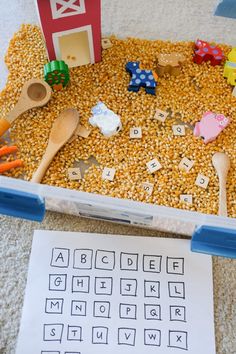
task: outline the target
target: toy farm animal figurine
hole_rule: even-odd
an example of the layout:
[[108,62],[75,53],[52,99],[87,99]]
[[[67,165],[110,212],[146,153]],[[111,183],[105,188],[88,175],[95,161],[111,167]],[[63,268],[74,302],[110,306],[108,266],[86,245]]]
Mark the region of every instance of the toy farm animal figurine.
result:
[[216,45],[212,45],[207,42],[198,39],[195,43],[195,48],[194,50],[195,52],[193,56],[193,61],[198,64],[200,64],[209,60],[212,66],[219,65],[220,65],[222,61],[224,58],[224,54],[222,50],[218,47]]
[[177,76],[181,73],[181,66],[184,61],[185,61],[185,57],[181,54],[172,52],[174,53],[166,54],[160,54],[157,56],[158,64],[157,68],[157,72],[159,76],[163,76],[165,73],[169,73],[170,75]]
[[230,52],[228,56],[228,61],[226,61],[224,68],[223,76],[226,78],[227,78],[227,83],[233,86],[236,86],[236,48],[235,46]]
[[157,75],[154,71],[150,70],[145,70],[140,68],[140,62],[136,61],[138,62],[128,62],[126,65],[126,71],[130,73],[131,77],[131,80],[129,84],[128,89],[129,91],[138,92],[140,88],[140,87],[144,87],[146,92],[146,93],[154,95],[156,94],[157,79]]
[[204,113],[200,122],[196,123],[194,130],[194,136],[198,137],[200,136],[204,139],[204,143],[206,144],[216,139],[218,135],[222,132],[223,129],[227,127],[230,121],[228,118],[227,118],[222,114],[216,114],[210,111]]
[[89,119],[90,124],[95,127],[98,127],[103,135],[106,137],[110,137],[117,134],[122,128],[120,117],[111,110],[107,108],[107,107],[104,103],[100,102],[96,105],[92,109],[93,116]]

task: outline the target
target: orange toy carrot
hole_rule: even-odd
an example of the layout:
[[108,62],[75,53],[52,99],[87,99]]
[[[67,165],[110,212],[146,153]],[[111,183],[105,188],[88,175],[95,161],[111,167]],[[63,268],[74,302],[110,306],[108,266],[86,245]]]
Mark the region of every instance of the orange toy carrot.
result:
[[3,163],[0,164],[0,174],[2,174],[2,173],[7,171],[13,168],[19,167],[23,166],[23,161],[21,160],[14,160],[14,161]]
[[2,146],[4,147],[0,148],[0,157],[5,155],[8,154],[16,152],[18,150],[17,146]]

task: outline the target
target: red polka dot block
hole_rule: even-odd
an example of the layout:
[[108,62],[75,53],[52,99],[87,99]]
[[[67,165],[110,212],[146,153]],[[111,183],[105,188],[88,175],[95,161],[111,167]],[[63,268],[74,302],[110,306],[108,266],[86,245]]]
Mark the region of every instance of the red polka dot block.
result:
[[195,43],[195,47],[194,50],[195,52],[193,56],[193,60],[195,63],[200,64],[203,62],[210,61],[211,66],[220,65],[222,61],[224,58],[224,54],[221,48],[217,47],[216,45],[212,45],[209,43],[198,39]]

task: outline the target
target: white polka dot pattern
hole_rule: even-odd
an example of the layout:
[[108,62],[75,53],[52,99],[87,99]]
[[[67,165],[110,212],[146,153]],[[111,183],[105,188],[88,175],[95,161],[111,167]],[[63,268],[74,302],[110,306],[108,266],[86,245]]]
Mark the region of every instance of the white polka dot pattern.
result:
[[139,62],[127,62],[126,67],[127,71],[132,75],[131,80],[129,86],[129,91],[133,91],[138,92],[140,87],[146,87],[146,92],[150,94],[155,94],[155,88],[156,90],[157,83],[155,80],[152,70],[146,70],[140,69],[139,64],[140,66]]

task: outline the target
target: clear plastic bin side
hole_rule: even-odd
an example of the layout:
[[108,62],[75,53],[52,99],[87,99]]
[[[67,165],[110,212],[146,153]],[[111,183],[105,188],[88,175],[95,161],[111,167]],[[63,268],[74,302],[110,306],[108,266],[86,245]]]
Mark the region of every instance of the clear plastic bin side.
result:
[[213,215],[209,215],[167,207],[121,199],[67,189],[32,183],[6,177],[0,177],[0,188],[10,189],[14,191],[18,191],[30,193],[38,196],[44,200],[46,209],[63,213],[85,217],[106,220],[112,222],[134,225],[158,230],[166,232],[177,233],[191,237],[196,227],[204,225],[230,229],[234,231],[236,237],[236,220],[232,218],[226,218]]

